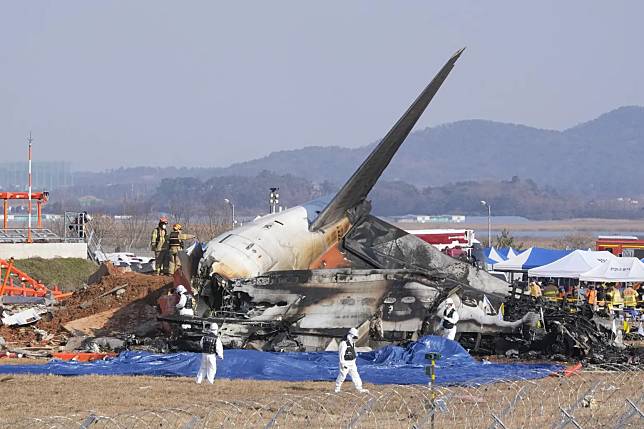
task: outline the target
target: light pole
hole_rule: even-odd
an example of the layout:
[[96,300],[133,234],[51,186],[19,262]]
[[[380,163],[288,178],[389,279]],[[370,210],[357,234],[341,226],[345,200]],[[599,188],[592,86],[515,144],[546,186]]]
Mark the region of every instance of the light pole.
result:
[[279,192],[278,194],[279,188],[277,187],[272,187],[268,189],[270,189],[269,202],[269,213],[273,214],[274,213],[276,212],[276,208],[278,203],[279,203]]
[[234,204],[227,198],[225,198],[224,201],[231,206],[231,225],[234,229],[236,221],[235,218]]
[[491,238],[491,207],[489,203],[483,200],[480,201],[482,205],[487,206],[488,210],[488,245],[491,249],[492,245]]

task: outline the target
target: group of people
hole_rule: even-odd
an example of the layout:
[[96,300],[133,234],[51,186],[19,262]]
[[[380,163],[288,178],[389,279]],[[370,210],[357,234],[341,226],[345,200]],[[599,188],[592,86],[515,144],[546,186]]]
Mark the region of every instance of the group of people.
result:
[[172,226],[172,231],[168,233],[167,228],[169,219],[165,216],[161,216],[157,227],[152,231],[150,245],[151,250],[154,252],[155,260],[155,274],[173,275],[176,270],[180,267],[179,253],[184,247],[184,241],[195,238],[196,236],[182,233],[182,224],[176,223]]
[[558,286],[552,281],[543,286],[541,282],[533,281],[529,283],[529,293],[535,299],[542,299],[554,302],[559,302],[563,305],[574,303],[588,304],[595,312],[604,309],[610,313],[619,310],[628,309],[633,310],[644,307],[644,301],[641,297],[642,293],[640,283],[587,283],[589,284],[582,283],[574,285],[564,286]]

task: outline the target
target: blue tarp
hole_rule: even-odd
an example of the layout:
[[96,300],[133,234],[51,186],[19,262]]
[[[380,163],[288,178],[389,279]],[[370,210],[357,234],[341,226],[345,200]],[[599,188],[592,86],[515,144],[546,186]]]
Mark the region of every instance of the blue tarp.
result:
[[[425,384],[429,381],[423,370],[426,365],[425,354],[429,352],[438,352],[443,356],[437,363],[437,384],[480,384],[503,380],[542,378],[555,371],[561,370],[563,366],[552,364],[500,364],[475,361],[457,342],[434,336],[428,336],[404,346],[388,346],[368,353],[360,353],[357,360],[359,371],[364,381],[377,384]],[[337,352],[284,353],[261,352],[250,350],[225,350],[224,361],[218,361],[217,377],[262,380],[305,381],[330,381],[335,379],[338,373]],[[109,360],[86,363],[53,360],[43,365],[0,365],[0,373],[7,374],[105,375],[195,376],[200,363],[200,353],[155,354],[144,352],[123,352],[117,357]]]

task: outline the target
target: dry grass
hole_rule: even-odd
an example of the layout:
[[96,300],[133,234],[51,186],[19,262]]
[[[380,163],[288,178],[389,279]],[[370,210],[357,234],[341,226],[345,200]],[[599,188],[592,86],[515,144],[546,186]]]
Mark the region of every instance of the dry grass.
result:
[[[421,420],[426,413],[431,394],[425,386],[366,386],[372,392],[368,395],[356,394],[351,384],[345,385],[346,392],[336,396],[331,382],[267,382],[218,379],[214,385],[197,385],[189,378],[83,376],[79,377],[37,376],[17,376],[0,382],[0,391],[7,392],[0,396],[0,427],[14,427],[9,422],[24,421],[29,417],[68,416],[67,425],[36,425],[32,427],[67,427],[84,419],[92,409],[96,415],[111,416],[124,427],[157,427],[184,427],[192,419],[198,419],[200,427],[264,427],[275,417],[275,427],[344,427],[358,415],[359,427],[408,427]],[[568,378],[548,378],[540,380],[500,383],[478,387],[438,387],[438,397],[446,399],[447,411],[436,415],[436,427],[462,427],[467,428],[488,427],[492,422],[492,414],[500,416],[508,427],[548,427],[560,420],[559,406],[567,409],[585,395],[597,382],[601,382],[591,396],[594,402],[592,407],[581,407],[571,410],[581,427],[613,426],[628,408],[625,404],[626,397],[636,400],[643,395],[644,372],[625,373],[585,373]],[[503,413],[513,401],[517,402],[511,413]],[[112,427],[105,420],[94,425],[98,427]],[[155,413],[143,413],[153,409]]]
[[[328,393],[333,391],[333,382],[310,382],[300,383],[217,379],[214,385],[205,384],[197,385],[193,378],[177,377],[179,378],[138,376],[80,376],[76,377],[25,375],[1,376],[13,378],[0,383],[0,390],[12,393],[0,396],[0,408],[2,412],[0,422],[18,420],[26,416],[41,417],[74,414],[88,414],[88,409],[103,415],[114,415],[130,412],[176,407],[186,407],[192,404],[210,404],[216,399],[230,401],[239,400],[261,402],[272,396],[284,394],[293,394]],[[34,398],[38,398],[37,407],[34,407]],[[345,387],[353,389],[350,383]]]

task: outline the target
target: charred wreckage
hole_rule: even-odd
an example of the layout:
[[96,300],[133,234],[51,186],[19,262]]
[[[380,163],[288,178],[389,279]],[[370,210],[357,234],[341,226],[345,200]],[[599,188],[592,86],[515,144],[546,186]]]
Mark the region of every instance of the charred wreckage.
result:
[[[335,350],[348,328],[359,327],[358,345],[372,347],[412,340],[422,335],[439,332],[441,304],[449,297],[454,300],[460,318],[457,328],[462,341],[475,350],[496,352],[518,348],[521,353],[549,343],[553,353],[590,355],[587,346],[603,342],[603,337],[579,316],[560,315],[529,305],[508,304],[513,310],[500,319],[496,310],[509,296],[509,285],[487,273],[483,267],[451,258],[424,241],[370,214],[370,205],[367,196],[462,54],[462,49],[453,55],[361,165],[335,195],[261,217],[250,223],[227,232],[204,244],[198,243],[181,253],[181,272],[174,282],[187,286],[198,299],[194,316],[176,316],[167,311],[159,319],[177,327],[179,347],[191,349],[207,323],[219,323],[222,342],[228,347],[281,351]],[[558,349],[561,341],[574,344],[563,351]],[[560,336],[552,340],[551,330]]]

